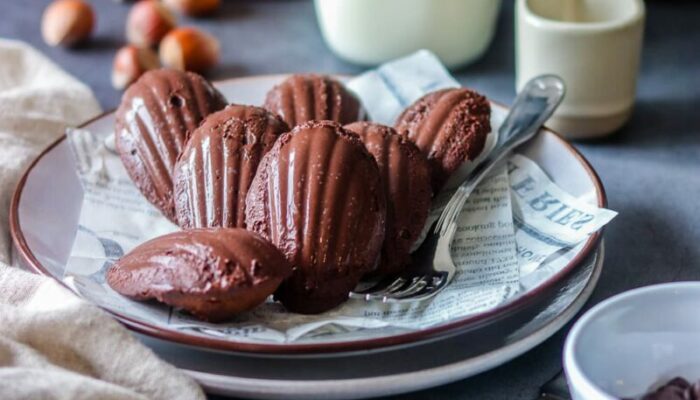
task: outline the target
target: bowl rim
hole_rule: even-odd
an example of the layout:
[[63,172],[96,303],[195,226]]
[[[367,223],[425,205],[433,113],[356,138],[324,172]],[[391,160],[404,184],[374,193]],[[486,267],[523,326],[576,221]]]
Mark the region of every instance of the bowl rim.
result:
[[592,322],[597,318],[631,299],[669,291],[686,290],[690,289],[700,291],[700,282],[692,281],[678,281],[644,286],[626,291],[611,297],[599,303],[586,312],[583,316],[578,319],[568,334],[564,345],[563,358],[564,369],[570,386],[575,388],[583,393],[585,398],[607,400],[617,400],[618,398],[608,393],[587,377],[576,356],[576,350],[581,337]]
[[593,34],[618,31],[623,30],[635,25],[644,19],[646,15],[646,8],[643,0],[629,0],[632,4],[633,9],[630,14],[621,18],[606,21],[584,22],[570,22],[552,19],[539,14],[532,9],[530,5],[531,0],[518,0],[517,10],[523,13],[522,18],[530,24],[538,28],[553,30],[566,34]]
[[[427,328],[388,336],[357,340],[320,343],[302,343],[288,344],[253,342],[242,342],[187,334],[179,331],[165,329],[124,315],[112,310],[103,309],[133,331],[164,340],[215,351],[233,352],[260,355],[278,355],[340,353],[393,348],[400,346],[443,338],[510,312],[516,312],[541,296],[576,269],[599,245],[604,228],[590,235],[581,251],[562,269],[539,286],[512,301],[484,312],[471,315]],[[39,154],[28,166],[18,182],[11,201],[9,218],[11,236],[17,256],[36,274],[53,277],[31,251],[21,228],[19,217],[19,205],[25,184],[32,170],[44,156],[66,139],[64,133]],[[600,177],[581,153],[558,133],[543,126],[538,134],[550,135],[577,159],[595,186],[597,206],[603,208],[607,207],[607,196]],[[234,82],[257,80],[282,79],[290,74],[268,74],[214,81],[214,86]],[[81,124],[78,128],[82,128],[115,112],[110,109]],[[490,100],[492,106],[507,110],[507,106]],[[63,281],[57,281],[62,285],[70,289]]]

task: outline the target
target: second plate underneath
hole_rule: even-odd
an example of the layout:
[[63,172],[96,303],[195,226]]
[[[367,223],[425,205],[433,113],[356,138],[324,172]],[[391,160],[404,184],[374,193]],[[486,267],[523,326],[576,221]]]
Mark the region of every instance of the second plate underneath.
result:
[[261,399],[329,399],[362,398],[403,393],[444,384],[475,375],[507,362],[533,348],[551,336],[575,316],[592,294],[602,269],[605,245],[601,244],[596,253],[585,261],[554,297],[527,316],[510,324],[496,323],[492,328],[455,336],[447,339],[407,346],[384,352],[360,352],[353,354],[334,354],[302,356],[278,356],[256,357],[203,351],[162,341],[144,336],[139,337],[163,358],[177,366],[193,377],[210,393]]

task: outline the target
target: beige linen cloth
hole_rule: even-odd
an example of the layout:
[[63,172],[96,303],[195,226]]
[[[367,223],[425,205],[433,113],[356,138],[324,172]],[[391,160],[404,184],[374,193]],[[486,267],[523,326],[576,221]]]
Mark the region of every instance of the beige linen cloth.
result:
[[31,274],[9,266],[11,245],[8,230],[8,212],[10,199],[19,176],[27,165],[38,153],[63,132],[66,126],[75,126],[100,112],[100,108],[89,88],[61,70],[31,47],[19,42],[0,39],[0,399],[72,399],[142,400],[149,399],[205,399],[196,383],[173,367],[157,358],[155,354],[135,339],[118,323],[98,308],[83,301],[50,279]]

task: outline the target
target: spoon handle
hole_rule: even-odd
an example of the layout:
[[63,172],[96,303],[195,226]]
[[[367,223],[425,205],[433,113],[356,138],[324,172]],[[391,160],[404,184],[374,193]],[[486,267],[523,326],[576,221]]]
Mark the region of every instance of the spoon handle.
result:
[[471,176],[461,186],[476,186],[474,182],[478,183],[502,158],[516,147],[533,137],[544,123],[550,117],[561,102],[565,93],[565,86],[561,78],[554,75],[543,75],[534,78],[527,83],[517,96],[515,101],[508,115],[499,130],[498,138],[494,148],[475,169]]

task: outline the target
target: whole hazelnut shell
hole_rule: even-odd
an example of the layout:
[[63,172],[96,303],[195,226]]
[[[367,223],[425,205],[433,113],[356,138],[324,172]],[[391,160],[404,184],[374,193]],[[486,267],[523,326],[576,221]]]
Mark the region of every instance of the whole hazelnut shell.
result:
[[126,27],[126,32],[127,40],[132,44],[142,47],[155,47],[167,33],[175,27],[177,22],[175,16],[170,10],[157,0],[141,0],[132,6],[127,18]]
[[198,16],[202,16],[213,13],[221,5],[221,0],[163,0],[166,5],[179,13],[197,17]]
[[163,66],[180,70],[187,71],[202,72],[214,66],[219,60],[219,41],[211,35],[194,28],[188,27],[175,29],[168,33],[163,39],[160,45],[159,52],[160,60]]
[[88,38],[92,32],[95,24],[95,16],[92,8],[89,4],[82,0],[57,0],[50,4],[43,13],[41,29],[43,38],[46,43],[52,46],[72,46]]
[[139,47],[132,45],[127,45],[118,50],[114,58],[112,74],[112,84],[115,89],[123,89],[137,80],[142,74],[151,69],[155,69],[160,67],[160,63],[157,55],[152,49]]

